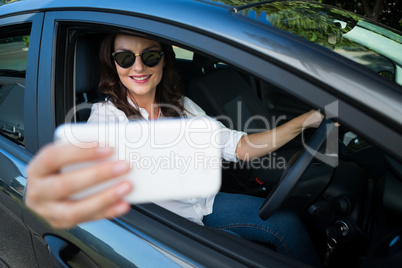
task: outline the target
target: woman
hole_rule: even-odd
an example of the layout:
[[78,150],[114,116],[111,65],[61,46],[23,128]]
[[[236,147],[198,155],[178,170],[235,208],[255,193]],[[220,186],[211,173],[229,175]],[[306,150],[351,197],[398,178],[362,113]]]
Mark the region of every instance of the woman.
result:
[[[174,66],[174,53],[172,47],[140,36],[117,35],[107,37],[102,43],[100,51],[102,72],[99,89],[108,96],[104,103],[94,104],[88,122],[117,122],[124,123],[133,118],[141,118],[153,120],[163,117],[187,117],[205,115],[204,111],[192,101],[180,94],[177,83],[178,79]],[[29,180],[26,195],[26,202],[28,206],[50,222],[54,227],[69,228],[80,222],[107,217],[116,217],[128,211],[130,206],[121,199],[134,187],[126,181],[93,196],[80,201],[68,200],[71,194],[94,183],[106,180],[128,172],[129,167],[123,162],[107,162],[98,165],[98,170],[90,167],[71,173],[57,174],[61,166],[69,163],[106,157],[112,153],[107,149],[89,149],[85,150],[68,146],[60,147],[53,145],[43,150],[32,162],[28,169]],[[298,218],[287,212],[277,212],[265,222],[258,217],[258,210],[264,200],[250,196],[219,193],[218,195],[205,198],[161,202],[157,204],[197,223],[222,229],[249,240],[255,240],[272,245],[277,251],[313,265],[318,265],[318,259],[306,231]],[[273,130],[249,135],[244,133],[227,129],[222,135],[228,145],[223,151],[223,157],[229,161],[245,160],[266,155],[280,147],[298,135],[305,126],[315,127],[322,121],[322,116],[318,112],[310,111]],[[64,154],[53,159],[55,152],[60,149],[65,150]],[[78,181],[76,178],[85,176],[86,180]],[[56,208],[62,211],[67,213],[55,212]]]

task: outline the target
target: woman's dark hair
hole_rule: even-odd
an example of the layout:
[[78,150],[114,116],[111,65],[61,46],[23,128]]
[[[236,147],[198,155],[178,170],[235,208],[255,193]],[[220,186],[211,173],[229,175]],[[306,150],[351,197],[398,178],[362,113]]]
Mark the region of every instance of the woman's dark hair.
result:
[[[117,108],[125,113],[127,117],[134,118],[142,118],[140,112],[128,102],[127,98],[128,90],[120,80],[115,65],[114,60],[111,55],[114,50],[114,42],[117,35],[108,35],[103,40],[100,47],[101,73],[100,81],[98,87],[101,93],[105,94],[107,97]],[[184,108],[183,105],[183,96],[179,88],[179,83],[180,79],[175,66],[175,54],[171,45],[160,43],[162,48],[165,65],[163,69],[163,75],[161,80],[156,89],[156,94],[155,98],[156,104],[160,105],[161,111],[164,117],[182,117]]]

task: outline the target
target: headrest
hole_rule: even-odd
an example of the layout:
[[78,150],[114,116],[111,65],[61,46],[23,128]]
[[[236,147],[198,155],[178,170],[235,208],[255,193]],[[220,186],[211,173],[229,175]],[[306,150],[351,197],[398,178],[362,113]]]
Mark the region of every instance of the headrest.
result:
[[218,60],[208,57],[195,53],[194,52],[193,59],[193,66],[198,69],[211,67],[219,62]]
[[101,36],[88,35],[84,35],[79,37],[76,45],[75,64],[75,78],[76,94],[81,94],[87,92],[96,91],[98,87],[100,76],[100,68],[99,49],[102,38]]

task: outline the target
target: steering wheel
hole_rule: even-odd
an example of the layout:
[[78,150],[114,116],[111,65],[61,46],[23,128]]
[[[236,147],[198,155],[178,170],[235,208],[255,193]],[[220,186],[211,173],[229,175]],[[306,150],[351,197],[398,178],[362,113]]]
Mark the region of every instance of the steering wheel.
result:
[[317,153],[326,140],[328,135],[332,130],[335,124],[335,123],[328,119],[324,119],[311,138],[300,155],[290,167],[284,171],[277,187],[271,190],[270,194],[266,198],[259,211],[259,215],[262,220],[266,220],[277,210],[278,210],[289,195],[291,191],[298,182]]

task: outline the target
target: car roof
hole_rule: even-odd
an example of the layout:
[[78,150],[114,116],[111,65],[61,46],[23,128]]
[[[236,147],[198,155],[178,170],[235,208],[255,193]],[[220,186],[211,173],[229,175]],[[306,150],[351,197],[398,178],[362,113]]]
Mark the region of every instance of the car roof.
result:
[[[159,0],[152,0],[153,4],[151,6],[148,1],[138,0],[129,0],[107,1],[85,0],[87,1],[73,0],[68,1],[60,0],[50,0],[46,1],[42,0],[16,0],[18,1],[11,2],[7,4],[3,4],[4,12],[10,14],[16,12],[20,12],[23,10],[26,12],[52,10],[72,9],[75,8],[93,10],[101,10],[134,12],[139,9],[145,12],[148,10],[150,14],[165,11],[167,7],[172,6],[176,8],[185,8],[197,6],[198,8],[204,6],[213,6],[225,9],[231,9],[231,7],[219,2],[204,0],[177,0],[173,1]],[[4,13],[0,12],[0,16]]]
[[[61,0],[18,0],[14,2],[0,6],[0,18],[12,15],[37,12],[60,11],[68,10],[93,11],[126,14],[139,14],[160,19],[161,20],[175,24],[190,25],[196,28],[205,28],[209,30],[216,27],[216,19],[224,20],[224,17],[230,17],[230,13],[231,7],[223,4],[207,0],[176,0],[172,1],[160,0],[145,1],[141,0],[114,0],[116,1],[76,0],[67,1]],[[209,20],[205,18],[210,18],[213,23],[208,23]]]

